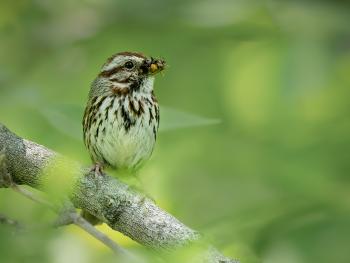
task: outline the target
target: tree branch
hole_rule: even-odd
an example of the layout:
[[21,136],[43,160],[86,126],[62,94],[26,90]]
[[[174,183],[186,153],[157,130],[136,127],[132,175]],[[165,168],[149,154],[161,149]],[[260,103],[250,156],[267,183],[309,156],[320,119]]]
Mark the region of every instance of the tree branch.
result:
[[[195,231],[186,226],[178,220],[157,206],[154,202],[143,195],[134,191],[117,179],[107,175],[98,177],[82,168],[77,164],[65,160],[58,154],[45,147],[19,137],[10,131],[0,123],[0,148],[6,156],[7,169],[15,184],[23,184],[40,189],[45,182],[56,179],[54,177],[60,176],[64,179],[68,178],[64,173],[74,167],[80,167],[74,172],[70,172],[69,181],[72,184],[70,198],[76,208],[80,208],[92,214],[107,224],[113,229],[126,235],[144,246],[161,251],[172,251],[178,248],[200,240],[201,236]],[[215,248],[209,248],[203,260],[205,262],[216,263],[237,262],[223,256]],[[65,170],[59,169],[61,165],[69,168]],[[49,171],[54,171],[54,176]]]

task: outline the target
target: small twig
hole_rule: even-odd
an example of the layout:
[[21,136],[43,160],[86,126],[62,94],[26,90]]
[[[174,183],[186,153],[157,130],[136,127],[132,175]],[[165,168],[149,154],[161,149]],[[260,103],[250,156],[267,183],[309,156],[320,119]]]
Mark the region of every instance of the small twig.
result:
[[94,227],[85,219],[81,216],[75,212],[73,213],[69,213],[73,223],[77,226],[84,230],[110,248],[110,249],[118,254],[121,254],[130,257],[134,257],[132,254],[125,249],[120,246],[106,235],[103,233],[99,231]]
[[52,204],[48,201],[40,197],[29,191],[23,187],[21,187],[13,183],[12,183],[9,188],[31,200],[35,202],[46,206],[51,209],[56,211],[56,210],[53,204]]
[[16,228],[16,230],[22,229],[22,227],[20,223],[19,222],[8,217],[3,214],[0,214],[0,224],[4,224],[12,226]]
[[88,221],[84,218],[78,213],[76,211],[72,203],[68,201],[61,210],[55,212],[58,212],[59,216],[54,225],[56,227],[58,227],[66,225],[73,224],[87,232],[92,236],[100,241],[108,247],[114,252],[119,255],[123,255],[132,258],[134,257],[130,252],[120,246],[106,235],[98,230]]
[[64,204],[70,208],[66,209],[60,210],[47,200],[46,200],[33,193],[22,187],[15,184],[11,184],[10,188],[29,199],[35,202],[43,205],[51,209],[59,214],[59,218],[55,225],[56,226],[73,224],[86,231],[92,236],[100,241],[108,247],[114,252],[119,255],[126,255],[131,257],[131,253],[126,250],[120,246],[114,241],[104,234],[98,230],[86,220],[76,212],[72,205]]

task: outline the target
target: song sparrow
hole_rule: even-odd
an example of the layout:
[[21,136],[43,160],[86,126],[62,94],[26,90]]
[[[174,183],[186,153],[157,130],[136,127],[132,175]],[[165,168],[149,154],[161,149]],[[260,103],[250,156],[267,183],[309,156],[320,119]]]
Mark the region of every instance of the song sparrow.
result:
[[165,65],[165,61],[161,59],[146,58],[142,53],[124,52],[116,54],[109,58],[102,68],[96,79],[93,81],[83,119],[83,125],[84,141],[86,146],[95,165],[95,173],[100,173],[102,168],[106,166],[121,169],[134,169],[138,167],[151,156],[156,139],[159,123],[159,109],[157,101],[153,91],[154,75],[164,69]]

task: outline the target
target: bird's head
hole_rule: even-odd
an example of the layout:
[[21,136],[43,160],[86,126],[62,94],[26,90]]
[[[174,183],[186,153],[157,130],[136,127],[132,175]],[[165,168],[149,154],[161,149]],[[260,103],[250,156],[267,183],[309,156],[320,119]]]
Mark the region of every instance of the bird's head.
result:
[[153,87],[154,75],[165,68],[165,61],[162,59],[155,59],[151,57],[147,57],[140,53],[128,52],[121,52],[111,56],[102,67],[100,72],[93,84],[91,92],[96,94],[92,95],[98,95],[110,93],[110,92],[115,93],[128,94],[134,92],[148,93],[153,91]]

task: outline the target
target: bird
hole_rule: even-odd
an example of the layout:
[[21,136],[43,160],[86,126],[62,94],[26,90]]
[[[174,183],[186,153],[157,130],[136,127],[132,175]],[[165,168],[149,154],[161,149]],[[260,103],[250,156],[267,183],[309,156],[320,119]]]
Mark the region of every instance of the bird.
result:
[[84,142],[92,160],[93,164],[93,170],[96,176],[104,174],[103,170],[107,167],[119,170],[127,170],[134,171],[139,169],[150,157],[153,151],[157,137],[160,115],[158,102],[153,89],[154,83],[155,75],[165,69],[166,63],[164,59],[148,57],[142,53],[125,51],[127,52],[120,52],[109,57],[102,67],[96,78],[92,82],[82,122]]

